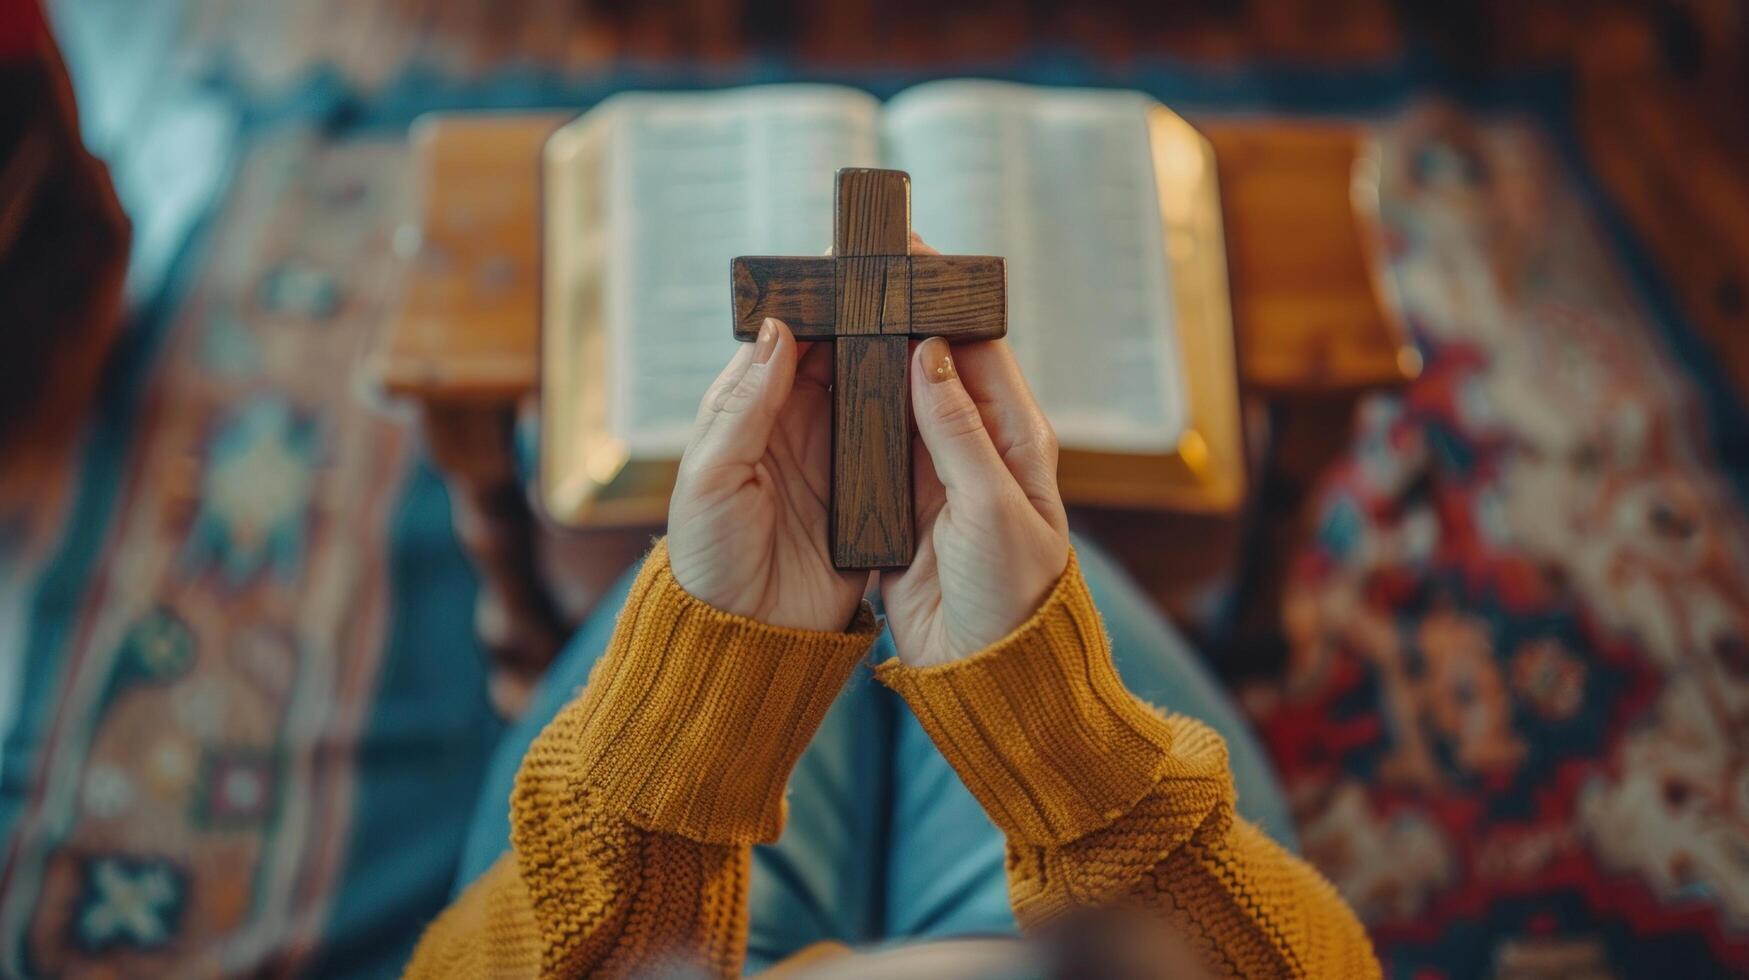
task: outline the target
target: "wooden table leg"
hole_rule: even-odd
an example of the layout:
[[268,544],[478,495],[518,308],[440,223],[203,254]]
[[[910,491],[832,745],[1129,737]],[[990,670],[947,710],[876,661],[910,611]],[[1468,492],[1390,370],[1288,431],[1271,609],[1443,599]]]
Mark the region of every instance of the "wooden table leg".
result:
[[1315,531],[1318,480],[1348,450],[1364,394],[1332,393],[1324,396],[1272,399],[1272,431],[1247,532],[1249,540],[1243,549],[1246,559],[1238,579],[1238,607],[1234,614],[1231,634],[1218,659],[1223,675],[1231,679],[1255,676],[1279,676],[1289,655],[1282,617],[1293,557]]
[[517,470],[514,445],[515,406],[487,403],[483,404],[426,404],[422,411],[424,431],[435,463],[449,487],[456,532],[481,579],[476,609],[476,633],[491,658],[490,697],[496,709],[507,718],[519,717],[544,671],[556,657],[567,633],[538,575],[535,544],[535,519]]

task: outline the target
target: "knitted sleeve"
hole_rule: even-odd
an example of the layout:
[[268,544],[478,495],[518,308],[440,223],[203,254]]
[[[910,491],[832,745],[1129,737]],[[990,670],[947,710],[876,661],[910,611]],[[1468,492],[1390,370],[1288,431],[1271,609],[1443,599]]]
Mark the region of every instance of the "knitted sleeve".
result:
[[998,645],[955,663],[917,670],[889,660],[877,675],[906,699],[925,729],[1007,838],[1011,903],[1023,926],[1036,926],[1077,907],[1138,904],[1168,921],[1216,973],[1250,977],[1368,977],[1381,973],[1366,934],[1344,901],[1314,869],[1287,853],[1234,813],[1234,791],[1224,743],[1215,732],[1190,718],[1163,715],[1126,691],[1111,661],[1108,639],[1073,557],[1070,566],[1036,615]]
[[746,893],[750,845],[777,839],[784,818],[784,790],[791,771],[849,674],[873,643],[877,628],[866,607],[846,633],[818,633],[770,627],[716,610],[686,594],[670,574],[665,545],[658,544],[633,588],[608,649],[585,689],[539,736],[524,759],[511,800],[513,848],[426,930],[405,975],[420,978],[617,976],[665,962],[726,976],[740,973],[747,930]]

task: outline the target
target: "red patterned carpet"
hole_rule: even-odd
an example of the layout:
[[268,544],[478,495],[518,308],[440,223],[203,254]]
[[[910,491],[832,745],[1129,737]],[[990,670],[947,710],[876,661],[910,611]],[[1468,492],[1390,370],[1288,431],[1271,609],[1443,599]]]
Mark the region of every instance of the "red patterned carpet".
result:
[[1286,610],[1292,654],[1285,680],[1247,695],[1294,800],[1307,852],[1361,911],[1398,976],[1705,976],[1749,972],[1749,530],[1741,497],[1712,456],[1698,398],[1591,213],[1538,129],[1432,112],[1393,127],[1387,137],[1386,215],[1399,286],[1428,369],[1404,396],[1377,401],[1321,496],[1319,532],[1298,557]]

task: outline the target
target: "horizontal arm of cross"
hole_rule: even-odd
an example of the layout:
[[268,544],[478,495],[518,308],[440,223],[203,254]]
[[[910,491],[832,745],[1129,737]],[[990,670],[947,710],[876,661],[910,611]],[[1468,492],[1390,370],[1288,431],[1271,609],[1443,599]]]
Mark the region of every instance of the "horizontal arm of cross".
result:
[[733,259],[734,336],[741,341],[753,341],[765,316],[781,318],[799,340],[824,340],[843,335],[838,322],[840,263],[879,261],[903,265],[897,272],[908,285],[909,325],[903,332],[913,337],[939,336],[954,342],[996,339],[1006,334],[1006,266],[1002,257],[954,255],[917,255],[874,259],[863,258],[746,256]]

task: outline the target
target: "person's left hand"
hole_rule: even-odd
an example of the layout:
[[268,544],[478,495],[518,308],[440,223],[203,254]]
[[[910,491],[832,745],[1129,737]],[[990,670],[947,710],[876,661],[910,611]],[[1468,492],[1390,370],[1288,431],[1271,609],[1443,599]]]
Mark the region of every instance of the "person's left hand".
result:
[[[1057,484],[1058,447],[1055,435],[1033,397],[1005,340],[949,346],[939,338],[930,338],[913,351],[909,390],[919,435],[914,441],[913,474],[918,549],[911,565],[900,572],[883,572],[880,581],[884,608],[900,660],[914,667],[950,662],[991,646],[1025,622],[1039,607],[1066,568],[1070,548],[1066,515]],[[913,254],[937,254],[913,239]]]

